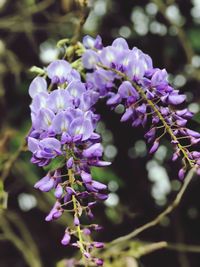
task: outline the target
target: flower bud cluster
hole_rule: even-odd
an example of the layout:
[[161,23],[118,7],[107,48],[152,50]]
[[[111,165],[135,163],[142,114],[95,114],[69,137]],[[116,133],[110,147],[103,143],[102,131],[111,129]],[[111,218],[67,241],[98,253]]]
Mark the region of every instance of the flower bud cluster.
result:
[[158,149],[161,139],[165,134],[169,135],[174,149],[174,153],[172,159],[174,161],[180,157],[183,161],[183,165],[179,171],[179,178],[183,179],[188,168],[195,166],[200,174],[200,153],[197,151],[192,151],[190,147],[200,143],[200,133],[186,128],[187,121],[194,115],[187,109],[176,109],[185,101],[186,96],[181,94],[170,85],[168,81],[168,75],[165,69],[153,68],[152,58],[134,46],[131,50],[126,41],[122,38],[118,38],[113,41],[112,45],[104,47],[100,35],[94,39],[89,36],[85,36],[83,40],[85,51],[82,56],[82,63],[87,72],[86,76],[87,86],[98,92],[100,96],[107,98],[107,105],[114,108],[121,103],[124,107],[124,112],[121,118],[122,122],[129,120],[134,127],[150,125],[150,129],[146,132],[145,137],[148,143],[151,143],[150,153],[154,153]]
[[[93,179],[91,173],[91,166],[102,167],[110,165],[110,163],[102,160],[103,152],[100,135],[95,132],[97,123],[100,118],[95,112],[94,106],[100,98],[106,98],[108,106],[113,109],[120,104],[124,106],[124,112],[121,118],[122,122],[129,120],[133,127],[149,127],[145,135],[147,142],[151,144],[150,153],[154,153],[158,148],[162,137],[167,133],[174,149],[172,160],[182,159],[183,165],[179,171],[179,177],[183,179],[188,168],[195,166],[200,174],[200,152],[190,149],[200,143],[200,133],[186,127],[187,121],[194,115],[187,109],[179,109],[187,97],[181,94],[168,83],[168,75],[165,69],[154,68],[150,57],[135,47],[131,49],[123,38],[118,38],[109,46],[104,47],[100,35],[95,38],[86,35],[83,40],[81,59],[77,59],[79,72],[72,68],[71,64],[65,60],[57,60],[51,63],[45,70],[43,76],[36,77],[30,85],[29,91],[32,101],[30,107],[31,111],[32,127],[27,138],[28,147],[32,154],[31,162],[48,169],[47,174],[35,184],[35,188],[45,192],[54,191],[55,203],[51,211],[46,217],[46,221],[50,221],[60,218],[65,211],[71,211],[74,217],[73,225],[68,225],[61,242],[64,245],[71,245],[79,248],[86,261],[92,263],[94,267],[103,265],[103,261],[93,256],[92,248],[103,248],[103,243],[91,241],[91,231],[100,230],[100,226],[94,224],[82,225],[82,216],[93,218],[92,208],[98,200],[107,200],[106,185]],[[84,82],[80,74],[85,78]]]
[[90,224],[86,226],[82,225],[81,218],[86,215],[90,218],[93,218],[92,208],[95,204],[97,200],[107,200],[106,185],[97,181],[93,180],[91,173],[91,166],[103,167],[111,164],[102,160],[103,148],[100,142],[100,136],[95,131],[96,126],[99,119],[99,115],[95,114],[93,106],[98,100],[98,93],[89,88],[81,80],[80,74],[65,60],[56,60],[49,65],[45,70],[45,74],[48,78],[37,76],[31,83],[29,89],[29,93],[32,99],[31,108],[32,127],[28,137],[27,136],[28,147],[32,154],[31,162],[41,166],[49,166],[49,171],[45,176],[35,184],[35,188],[45,192],[54,191],[55,199],[55,203],[52,209],[46,218],[46,221],[50,221],[60,218],[65,211],[71,211],[74,218],[73,225],[68,225],[61,242],[64,245],[71,245],[79,248],[87,261],[90,261],[99,266],[103,264],[102,260],[94,257],[90,254],[93,248],[101,248],[104,243],[91,241],[90,235],[92,231],[101,229],[98,225]]

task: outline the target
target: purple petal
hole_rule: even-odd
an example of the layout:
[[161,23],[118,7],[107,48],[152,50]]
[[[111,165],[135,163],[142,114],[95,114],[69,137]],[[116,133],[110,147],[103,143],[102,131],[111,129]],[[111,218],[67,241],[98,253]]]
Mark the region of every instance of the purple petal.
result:
[[74,120],[73,120],[71,124],[70,125],[69,132],[71,136],[82,135],[82,141],[86,140],[90,137],[93,132],[93,128],[91,122],[87,119],[78,118]]
[[54,219],[56,219],[60,217],[64,211],[61,207],[61,204],[57,201],[56,201],[53,207],[50,212],[46,217],[45,219],[46,221],[50,221]]
[[117,48],[115,47],[107,46],[109,47],[103,48],[103,49],[101,53],[101,54],[100,58],[102,63],[103,63],[103,65],[110,67],[112,67],[113,64],[117,63],[118,59],[119,52]]
[[125,112],[121,118],[121,120],[119,121],[124,122],[130,119],[133,114],[133,109],[131,108],[127,108]]
[[[186,97],[185,95],[181,95],[174,93],[170,94],[169,94],[166,100],[167,103],[170,104],[174,105],[178,105],[184,102],[186,98]],[[164,97],[161,97],[161,99],[164,99]]]
[[29,87],[29,95],[33,98],[37,95],[42,92],[47,92],[47,84],[46,80],[42,77],[36,77],[31,83]]
[[79,107],[81,110],[86,111],[88,110],[98,101],[99,97],[99,93],[91,91],[90,89],[89,91],[87,91],[81,95],[81,99]]
[[66,109],[69,107],[73,107],[72,100],[71,96],[70,96],[68,91],[65,89],[57,89],[50,93],[47,103],[48,107],[49,108],[55,112],[55,113]]
[[50,176],[48,175],[46,175],[46,176],[39,180],[34,186],[34,188],[38,189],[40,186],[46,183],[50,180]]
[[153,75],[151,80],[151,84],[154,88],[155,85],[155,87],[159,85],[165,83],[163,84],[167,84],[167,79],[168,75],[166,70],[164,69],[162,70],[158,69]]
[[46,108],[42,108],[39,112],[39,113],[34,123],[34,128],[40,130],[48,130],[52,123],[53,118],[54,120],[55,115],[51,110]]
[[99,248],[103,248],[104,247],[104,243],[102,242],[93,242],[92,245],[93,243],[94,247]]
[[70,124],[72,120],[72,118],[69,112],[67,111],[63,111],[61,112],[55,116],[52,122],[52,124],[51,128],[56,134],[60,134],[68,131],[69,129]]
[[90,183],[92,181],[92,177],[91,174],[84,171],[81,172],[81,177],[84,183]]
[[96,48],[97,49],[101,49],[102,47],[102,40],[100,36],[98,34],[95,40],[93,37],[92,37],[88,35],[87,35],[83,37],[83,46],[84,44],[85,48],[90,49]]
[[73,157],[70,157],[67,161],[67,168],[70,169],[73,167],[74,161]]
[[127,43],[125,39],[123,38],[118,38],[114,40],[112,44],[113,47],[115,47],[121,51],[128,49],[126,50],[130,49],[129,48]]
[[180,155],[178,154],[180,153],[175,152],[174,154],[173,152],[172,161],[176,161]]
[[93,166],[106,167],[111,165],[111,162],[103,161],[98,161],[94,163]]
[[[40,109],[48,107],[47,106],[47,101],[49,94],[45,92],[42,92],[40,93],[34,97],[34,98],[30,106],[30,107],[32,114],[32,115],[36,116],[40,110]],[[34,119],[32,116],[32,121],[34,121]]]
[[52,80],[52,83],[65,83],[63,82],[67,81],[68,75],[71,71],[72,70],[71,66],[67,61],[63,60],[55,60],[57,61],[53,61],[47,68],[47,73],[48,77]]
[[66,245],[65,246],[69,244],[70,243],[71,237],[68,231],[66,231],[61,241],[62,245]]
[[96,258],[95,260],[95,264],[98,266],[103,266],[104,262],[102,259]]
[[191,136],[196,138],[200,138],[200,133],[189,129],[185,130],[187,131],[187,134]]
[[155,141],[149,152],[151,154],[155,153],[157,150],[159,146],[159,142],[157,141]]
[[95,189],[99,190],[103,190],[107,189],[107,186],[104,184],[97,181],[92,181],[92,185]]
[[50,178],[47,182],[40,185],[38,189],[39,189],[44,192],[49,192],[54,186],[55,182],[53,178]]
[[108,199],[108,195],[106,194],[95,193],[96,198],[102,201],[106,201],[104,200]]
[[120,103],[121,102],[121,98],[120,94],[116,93],[118,94],[114,94],[111,98],[109,98],[106,103],[108,105],[115,105]]
[[83,66],[87,69],[94,69],[99,61],[99,59],[98,55],[95,51],[91,50],[88,50],[83,54],[82,59]]
[[83,83],[79,81],[72,81],[67,87],[66,89],[72,97],[77,98],[77,97],[80,98],[82,94],[86,91],[85,87]]
[[79,226],[80,224],[79,218],[75,215],[74,218],[74,224],[75,226]]
[[193,117],[193,113],[191,112],[187,109],[182,109],[184,110],[180,110],[176,111],[176,113],[177,115],[187,119],[189,119]]
[[72,69],[70,73],[68,74],[67,81],[69,83],[73,81],[77,81],[77,80],[81,81],[81,76],[79,72],[77,70],[73,69]]
[[101,157],[103,153],[103,148],[101,144],[99,143],[97,143],[84,150],[83,151],[83,156],[86,157],[90,158],[91,157]]
[[85,228],[84,230],[83,228],[83,233],[86,235],[90,235],[91,234],[91,230],[89,228]]
[[124,81],[119,87],[118,92],[122,98],[128,98],[130,96],[134,96],[137,100],[139,96],[137,91],[136,90],[131,84],[129,81]]
[[144,136],[146,138],[150,141],[152,141],[155,137],[156,132],[156,128],[154,127],[148,131]]
[[147,107],[145,103],[142,104],[136,108],[136,111],[140,113],[145,114],[146,112]]
[[186,170],[183,168],[181,168],[178,173],[179,178],[182,180],[184,179],[185,174]]
[[28,137],[28,149],[33,153],[35,153],[39,148],[39,141],[37,139],[30,137]]
[[51,138],[46,138],[41,141],[40,142],[41,145],[46,148],[56,151],[60,151],[61,147],[60,141],[54,138],[53,138],[49,137]]
[[57,199],[60,199],[62,197],[63,191],[63,186],[62,188],[61,184],[58,184],[55,190],[54,194]]

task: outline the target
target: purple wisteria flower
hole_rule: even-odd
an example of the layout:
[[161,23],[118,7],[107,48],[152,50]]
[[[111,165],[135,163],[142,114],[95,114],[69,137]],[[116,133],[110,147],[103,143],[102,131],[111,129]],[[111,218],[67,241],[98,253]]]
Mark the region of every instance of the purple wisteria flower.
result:
[[67,61],[63,60],[57,60],[53,62],[47,67],[47,74],[50,79],[51,79],[52,83],[56,83],[55,84],[59,83],[63,83],[68,80],[68,76],[72,70],[71,66]]
[[[29,88],[29,93],[33,100],[30,106],[31,110],[32,127],[28,137],[27,136],[28,147],[32,154],[31,162],[41,166],[49,167],[48,173],[40,180],[36,183],[34,187],[43,192],[54,191],[55,203],[50,212],[46,217],[46,221],[57,220],[68,209],[68,205],[73,205],[74,226],[67,228],[61,242],[64,246],[71,245],[80,249],[84,257],[93,262],[98,266],[102,265],[102,260],[94,257],[90,253],[93,248],[102,248],[101,243],[89,241],[88,235],[94,230],[92,225],[85,227],[81,222],[81,218],[84,213],[90,218],[94,217],[92,209],[98,199],[101,201],[107,199],[107,186],[92,179],[91,166],[97,166],[102,167],[110,165],[110,162],[106,162],[102,160],[103,152],[103,148],[100,143],[100,136],[95,131],[100,116],[94,112],[94,106],[99,98],[99,93],[93,90],[81,81],[81,75],[75,70],[71,66],[66,60],[56,60],[49,65],[46,69],[47,75],[51,81],[51,86],[49,87],[44,77],[36,77],[32,82]],[[92,45],[90,40],[84,40],[92,47],[100,48],[100,39]],[[58,164],[51,169],[51,164],[55,159],[59,159]],[[52,91],[46,88],[52,88],[52,84],[56,88]],[[72,236],[76,236],[77,241],[75,242]],[[80,232],[82,236],[79,240]],[[82,240],[85,240],[84,244]]]
[[32,82],[29,88],[29,95],[33,98],[38,95],[38,94],[42,92],[46,93],[47,91],[47,84],[46,80],[42,77],[36,77]]
[[49,163],[51,159],[55,158],[57,156],[62,154],[61,149],[61,145],[60,141],[54,138],[49,137],[45,138],[42,140],[38,140],[34,138],[30,137],[28,137],[28,146],[29,150],[33,153],[33,156],[31,160],[32,163],[36,163],[40,166],[43,166]]
[[[200,173],[200,158],[192,156],[194,155],[190,148],[191,146],[200,142],[200,134],[192,131],[186,127],[187,121],[192,117],[192,113],[187,109],[177,110],[177,106],[181,105],[186,99],[185,95],[181,94],[169,84],[167,71],[163,69],[154,68],[151,58],[136,47],[130,49],[126,41],[122,38],[118,38],[113,41],[112,45],[98,48],[93,46],[88,46],[84,40],[85,51],[82,57],[82,63],[88,73],[86,77],[87,86],[99,93],[100,97],[107,97],[107,103],[111,108],[115,108],[118,104],[123,104],[125,111],[121,118],[122,122],[130,120],[133,127],[146,126],[148,121],[151,121],[151,126],[145,135],[148,143],[152,143],[150,153],[156,152],[160,144],[160,140],[165,134],[169,135],[175,151],[173,157],[173,161],[182,156],[184,166],[179,170],[179,176],[182,180],[187,170],[187,169],[196,166]],[[92,43],[95,43],[95,39],[92,39]]]
[[126,41],[122,38],[117,38],[110,46],[104,47],[100,36],[93,38],[86,35],[83,40],[81,60],[76,58],[75,66],[79,64],[77,70],[73,69],[70,63],[63,59],[54,61],[47,66],[44,77],[36,77],[30,84],[29,91],[32,101],[30,107],[31,111],[32,127],[27,139],[28,147],[32,154],[31,161],[39,166],[44,166],[48,171],[46,175],[35,184],[35,188],[44,192],[54,191],[55,203],[45,221],[51,221],[59,218],[70,208],[73,215],[73,225],[68,225],[63,236],[61,243],[65,246],[70,245],[79,248],[83,256],[95,266],[103,266],[103,260],[95,258],[91,252],[93,248],[103,248],[103,243],[91,241],[90,234],[95,230],[99,230],[100,226],[92,224],[85,227],[82,223],[82,216],[87,215],[91,220],[94,216],[92,209],[98,200],[103,201],[107,199],[107,186],[100,182],[93,179],[92,174],[92,167],[104,167],[109,166],[110,162],[102,161],[103,149],[100,135],[95,132],[100,116],[95,113],[95,105],[101,98],[106,98],[106,104],[113,109],[120,104],[124,106],[124,112],[121,117],[121,122],[130,121],[133,127],[150,125],[144,136],[150,145],[150,153],[155,153],[159,147],[162,138],[166,133],[169,137],[174,150],[172,158],[173,162],[181,157],[183,164],[178,172],[179,178],[183,180],[188,168],[195,166],[200,174],[200,152],[191,149],[191,145],[197,145],[200,141],[200,134],[186,127],[187,122],[193,115],[187,108],[181,109],[186,96],[180,93],[169,84],[167,70],[154,68],[151,58],[136,47],[130,49]]
[[92,37],[88,35],[84,36],[83,40],[83,44],[86,48],[90,49],[88,48],[95,49],[93,48],[100,49],[103,47],[102,41],[102,39],[99,35],[95,38]]

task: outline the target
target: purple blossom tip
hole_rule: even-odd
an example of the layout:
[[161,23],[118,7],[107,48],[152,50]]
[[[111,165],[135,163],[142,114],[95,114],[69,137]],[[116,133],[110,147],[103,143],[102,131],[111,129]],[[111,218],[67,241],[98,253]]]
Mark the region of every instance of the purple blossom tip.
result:
[[80,224],[79,218],[75,215],[74,218],[74,224],[75,226],[79,226]]
[[86,235],[91,235],[91,230],[89,228],[85,228],[84,230],[83,228],[83,233]]
[[74,161],[73,157],[70,157],[67,161],[67,168],[70,169],[73,167]]
[[179,179],[182,180],[184,179],[186,171],[185,168],[181,168],[178,173]]
[[159,142],[156,140],[153,144],[153,145],[150,150],[149,153],[152,154],[156,152],[159,146]]
[[104,263],[102,259],[96,258],[94,261],[97,266],[103,266],[103,262]]
[[55,190],[55,193],[54,194],[57,199],[60,199],[62,196],[63,192],[63,188],[61,184],[58,184]]
[[93,242],[92,245],[93,243],[94,247],[99,248],[103,248],[104,247],[104,243],[100,242]]
[[71,238],[71,237],[68,231],[66,231],[61,241],[61,244],[66,246],[69,245]]
[[48,77],[52,80],[52,83],[63,83],[68,80],[68,76],[72,69],[70,64],[67,61],[63,60],[57,60],[53,62],[47,67],[47,73]]

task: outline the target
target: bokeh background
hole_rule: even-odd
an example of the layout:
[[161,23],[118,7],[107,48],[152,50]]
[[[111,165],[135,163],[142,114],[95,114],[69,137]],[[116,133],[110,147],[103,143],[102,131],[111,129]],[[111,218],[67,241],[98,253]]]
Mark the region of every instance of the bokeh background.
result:
[[[64,0],[45,0],[41,1],[33,0],[0,0],[0,172],[5,175],[6,163],[12,161],[10,172],[6,173],[5,181],[0,180],[0,206],[5,206],[5,190],[8,194],[7,209],[0,211],[0,267],[6,267],[10,266],[19,267],[31,266],[36,267],[72,266],[61,260],[73,257],[75,250],[63,247],[60,242],[66,223],[71,219],[67,216],[56,222],[48,223],[43,221],[54,201],[53,196],[49,193],[44,194],[33,189],[34,183],[43,176],[43,171],[29,162],[31,156],[29,152],[22,152],[18,157],[17,152],[30,126],[30,118],[29,105],[31,100],[28,94],[28,87],[31,80],[34,76],[29,70],[32,65],[44,66],[58,57],[59,52],[55,45],[60,39],[73,37],[76,28],[81,15],[80,1]],[[187,95],[187,104],[190,110],[196,114],[190,124],[195,130],[200,131],[200,0],[155,0],[151,1],[143,0],[95,0],[90,2],[91,10],[83,29],[84,34],[101,35],[105,45],[110,44],[113,39],[120,36],[126,38],[130,46],[136,46],[153,57],[154,66],[167,69],[171,83]],[[97,236],[98,240],[110,241],[117,237],[128,233],[135,228],[151,219],[160,212],[174,197],[180,188],[181,183],[177,178],[178,163],[171,163],[171,150],[168,139],[164,140],[159,149],[153,157],[148,155],[148,148],[143,137],[145,129],[134,129],[127,123],[122,125],[119,121],[122,110],[120,106],[113,112],[108,109],[102,101],[96,108],[103,118],[97,129],[102,134],[105,151],[105,158],[113,162],[111,167],[94,173],[96,178],[107,183],[110,191],[109,197],[105,204],[101,204],[95,211],[96,221],[104,226],[104,231]],[[164,240],[174,243],[180,243],[200,245],[200,179],[194,178],[177,210],[172,214],[164,219],[160,225],[143,233],[139,237],[142,241],[154,242]],[[119,266],[133,267],[137,266],[152,267],[200,267],[200,254],[166,250],[162,250],[140,258],[137,263],[132,261],[126,264],[119,259]]]

